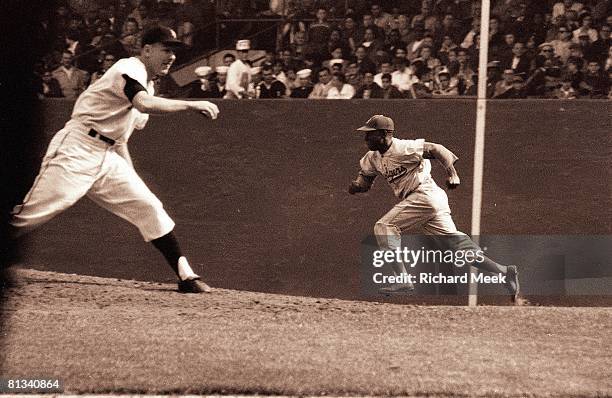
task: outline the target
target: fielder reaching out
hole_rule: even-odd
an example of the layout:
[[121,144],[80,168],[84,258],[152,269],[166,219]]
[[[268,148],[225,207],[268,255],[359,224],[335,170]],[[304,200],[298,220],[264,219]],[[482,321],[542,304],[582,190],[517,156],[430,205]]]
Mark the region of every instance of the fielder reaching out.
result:
[[[401,231],[420,227],[427,235],[442,235],[450,237],[447,241],[455,250],[479,250],[478,246],[465,234],[457,230],[452,218],[446,193],[438,186],[430,175],[431,167],[430,159],[437,159],[448,173],[447,186],[452,190],[461,183],[454,165],[458,158],[442,145],[426,142],[422,139],[412,140],[404,140],[393,137],[395,130],[393,119],[382,115],[375,115],[356,131],[365,132],[365,140],[370,151],[364,155],[360,162],[360,170],[356,180],[351,182],[349,189],[350,194],[369,191],[377,174],[385,177],[395,194],[401,201],[379,220],[375,224],[374,231],[379,247],[384,250],[392,250],[401,249]],[[506,286],[511,295],[512,300],[517,306],[526,303],[520,296],[519,283],[517,269],[515,265],[503,266],[484,256],[484,261],[471,264],[483,271],[504,275],[506,279]],[[414,290],[412,283],[405,283],[386,288],[385,293],[395,293]],[[395,262],[392,267],[396,275],[407,274],[405,266],[402,262]]]
[[11,223],[15,230],[15,235],[19,236],[48,221],[71,206],[86,195],[97,204],[138,227],[145,241],[150,242],[162,253],[179,279],[179,292],[192,293],[212,291],[192,269],[182,253],[173,231],[175,224],[164,209],[162,204],[141,179],[133,168],[127,146],[127,142],[134,129],[143,129],[150,114],[162,114],[189,111],[201,112],[212,119],[216,119],[219,111],[215,104],[205,101],[187,101],[166,99],[154,96],[154,79],[166,75],[176,58],[175,50],[183,45],[171,29],[159,26],[150,29],[143,34],[141,52],[139,56],[119,60],[98,80],[79,96],[75,103],[71,118],[61,130],[51,140],[37,177],[22,203],[13,210]]

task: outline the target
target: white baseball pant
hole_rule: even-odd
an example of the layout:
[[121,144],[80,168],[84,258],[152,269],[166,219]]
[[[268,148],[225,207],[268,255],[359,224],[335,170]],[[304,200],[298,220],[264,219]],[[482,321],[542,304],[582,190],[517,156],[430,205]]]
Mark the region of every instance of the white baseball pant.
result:
[[22,204],[15,207],[11,223],[17,230],[18,236],[48,221],[74,204],[85,195],[100,206],[135,225],[139,230],[145,241],[150,241],[166,234],[173,230],[175,224],[166,212],[158,198],[153,194],[131,166],[108,144],[83,132],[65,129],[58,132],[51,141],[41,165],[40,171]]

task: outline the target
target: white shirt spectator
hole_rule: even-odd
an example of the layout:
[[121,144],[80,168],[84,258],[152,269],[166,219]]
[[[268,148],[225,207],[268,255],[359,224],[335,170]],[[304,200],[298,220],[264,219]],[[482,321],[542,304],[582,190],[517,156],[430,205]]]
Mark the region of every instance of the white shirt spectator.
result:
[[242,98],[246,96],[250,81],[251,81],[251,67],[240,60],[235,60],[230,66],[227,73],[226,87],[227,91],[225,98]]
[[349,84],[344,84],[341,90],[340,91],[334,86],[332,86],[329,90],[327,94],[327,98],[330,99],[350,99],[354,96],[355,92],[354,88]]
[[410,90],[413,84],[418,83],[419,79],[412,72],[409,68],[405,68],[404,71],[395,71],[391,74],[392,78],[392,85],[396,87],[403,92]]

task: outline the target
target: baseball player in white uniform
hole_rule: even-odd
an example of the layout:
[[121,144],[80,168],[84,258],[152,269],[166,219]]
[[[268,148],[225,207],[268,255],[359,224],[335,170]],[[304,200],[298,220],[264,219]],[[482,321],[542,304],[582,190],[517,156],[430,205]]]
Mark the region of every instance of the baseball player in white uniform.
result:
[[[437,159],[448,173],[447,186],[451,189],[455,188],[461,183],[454,165],[458,158],[450,151],[440,144],[426,142],[422,139],[412,140],[404,140],[393,137],[395,130],[393,119],[382,115],[373,115],[358,131],[365,133],[365,140],[369,149],[360,162],[360,170],[356,180],[352,181],[349,187],[349,194],[366,192],[370,189],[377,175],[383,176],[401,201],[379,220],[375,224],[374,231],[379,247],[383,250],[396,250],[401,248],[401,232],[418,227],[428,235],[441,235],[454,237],[446,242],[456,250],[479,250],[478,246],[465,234],[457,230],[452,218],[446,193],[435,182],[431,176],[431,164],[429,159]],[[506,284],[514,303],[518,305],[525,303],[519,296],[519,285],[517,269],[515,265],[503,266],[484,256],[484,261],[471,264],[482,270],[505,276]],[[410,283],[403,283],[387,288],[387,292],[392,293],[411,291],[415,287]],[[407,274],[405,266],[402,262],[395,262],[392,267],[396,275]]]
[[162,253],[179,278],[179,291],[189,293],[207,292],[212,291],[192,269],[181,251],[173,231],[175,224],[163,208],[162,204],[141,179],[133,168],[127,146],[127,142],[134,129],[143,129],[150,113],[161,114],[185,111],[197,111],[215,120],[219,111],[215,104],[205,101],[187,101],[166,99],[154,96],[154,79],[167,74],[175,59],[175,49],[183,45],[171,29],[159,26],[146,31],[142,38],[142,50],[139,56],[119,60],[98,80],[79,96],[74,106],[71,118],[61,130],[55,134],[49,145],[38,175],[22,203],[14,208],[11,222],[17,237],[48,221],[86,196],[102,207],[135,225],[139,230],[145,241],[150,242]]

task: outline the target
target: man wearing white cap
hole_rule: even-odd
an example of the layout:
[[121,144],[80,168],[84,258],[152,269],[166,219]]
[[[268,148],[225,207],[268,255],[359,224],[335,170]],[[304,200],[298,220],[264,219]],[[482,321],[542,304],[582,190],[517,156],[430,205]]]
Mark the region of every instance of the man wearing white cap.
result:
[[238,56],[236,60],[230,66],[227,73],[227,85],[226,83],[227,92],[224,98],[235,99],[249,98],[248,86],[251,81],[251,69],[249,65],[245,63],[247,59],[250,48],[250,40],[239,40],[236,45]]
[[290,98],[308,98],[313,89],[313,86],[311,80],[311,76],[312,72],[311,69],[302,69],[297,72],[297,86],[291,91]]
[[198,79],[189,84],[189,91],[188,98],[210,98],[210,87],[211,85],[209,79],[212,68],[208,66],[202,66],[195,68],[194,72]]
[[223,65],[215,67],[215,74],[216,76],[211,83],[210,89],[211,91],[211,98],[224,98],[227,93],[226,85],[227,79],[227,73],[229,68]]

